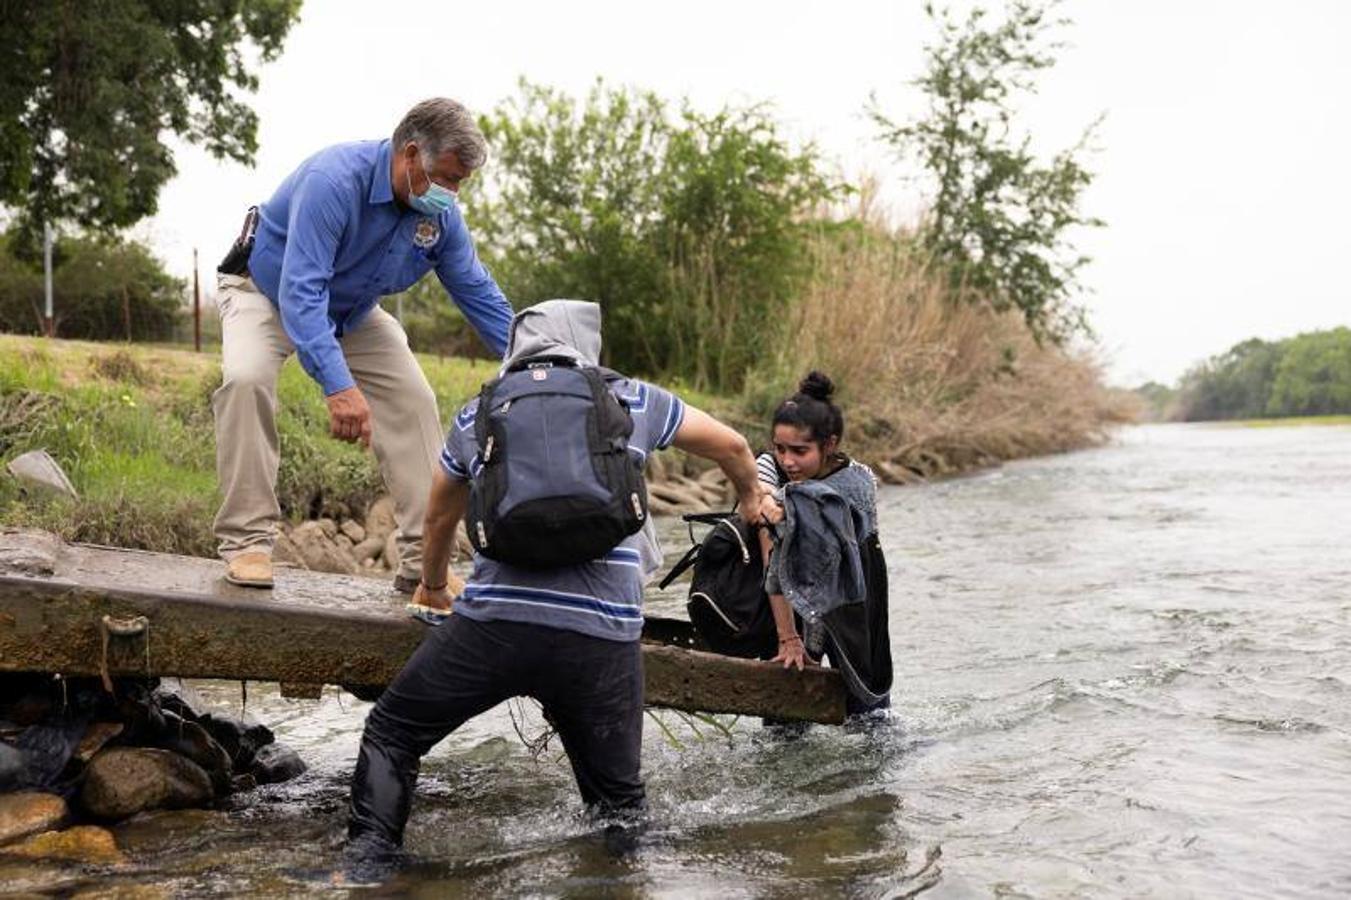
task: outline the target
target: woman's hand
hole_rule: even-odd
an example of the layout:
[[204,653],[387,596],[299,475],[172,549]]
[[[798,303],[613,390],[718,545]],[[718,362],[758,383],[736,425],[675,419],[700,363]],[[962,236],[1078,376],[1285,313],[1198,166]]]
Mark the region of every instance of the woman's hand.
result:
[[778,654],[772,661],[782,663],[785,669],[790,668],[795,665],[800,672],[806,665],[817,665],[807,653],[800,636],[794,634],[790,637],[779,639]]

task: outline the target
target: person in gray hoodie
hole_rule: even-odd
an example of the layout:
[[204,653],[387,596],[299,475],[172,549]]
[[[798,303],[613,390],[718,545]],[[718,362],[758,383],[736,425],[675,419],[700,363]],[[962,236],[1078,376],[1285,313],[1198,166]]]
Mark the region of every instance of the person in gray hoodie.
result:
[[[643,684],[640,648],[643,583],[659,563],[648,533],[633,533],[600,559],[548,569],[518,567],[477,554],[463,593],[452,601],[443,582],[456,528],[466,513],[471,483],[484,470],[475,432],[478,399],[462,408],[450,427],[431,496],[424,532],[423,582],[417,593],[418,603],[454,612],[429,634],[368,715],[352,784],[348,855],[386,855],[401,845],[420,759],[431,747],[470,718],[516,695],[536,698],[559,733],[586,807],[603,818],[633,819],[646,807],[640,768]],[[719,464],[736,488],[739,510],[753,521],[778,509],[757,479],[754,459],[743,436],[654,384],[618,376],[606,382],[627,408],[633,425],[627,451],[641,457],[672,445]],[[598,366],[601,346],[601,307],[592,303],[556,299],[520,311],[513,320],[503,372],[525,359],[564,357],[583,366]]]

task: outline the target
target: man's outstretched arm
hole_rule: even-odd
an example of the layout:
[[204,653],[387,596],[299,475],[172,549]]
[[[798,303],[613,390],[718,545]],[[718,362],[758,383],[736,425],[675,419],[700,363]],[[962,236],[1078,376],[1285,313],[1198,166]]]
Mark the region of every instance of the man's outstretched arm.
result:
[[673,444],[681,450],[715,462],[728,477],[738,495],[738,511],[748,523],[760,523],[767,514],[780,515],[777,505],[758,479],[755,462],[746,439],[738,432],[686,403],[683,419],[674,436]]

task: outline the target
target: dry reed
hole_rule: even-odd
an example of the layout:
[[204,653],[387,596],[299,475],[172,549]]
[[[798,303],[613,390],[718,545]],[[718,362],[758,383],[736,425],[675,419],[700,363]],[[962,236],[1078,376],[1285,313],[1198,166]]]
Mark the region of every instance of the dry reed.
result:
[[825,231],[816,243],[814,277],[791,313],[787,339],[779,346],[768,380],[785,389],[808,368],[821,368],[837,382],[848,423],[847,445],[857,456],[872,463],[882,477],[893,482],[945,474],[1009,459],[1082,448],[1104,441],[1109,424],[1131,418],[1118,395],[1102,386],[1101,367],[1090,349],[1068,349],[1036,342],[1016,312],[996,313],[986,305],[963,299],[944,274],[928,264],[905,232],[889,232],[874,223],[844,234]]

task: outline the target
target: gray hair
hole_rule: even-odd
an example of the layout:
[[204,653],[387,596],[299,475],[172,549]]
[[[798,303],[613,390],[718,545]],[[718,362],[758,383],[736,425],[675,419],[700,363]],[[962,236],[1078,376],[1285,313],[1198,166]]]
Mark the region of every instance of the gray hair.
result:
[[438,158],[448,152],[453,152],[464,167],[472,171],[480,167],[487,159],[487,144],[471,113],[460,103],[452,99],[439,97],[425,100],[417,104],[406,114],[393,133],[392,142],[394,151],[398,152],[410,142],[415,143],[420,149],[424,164],[430,169]]

